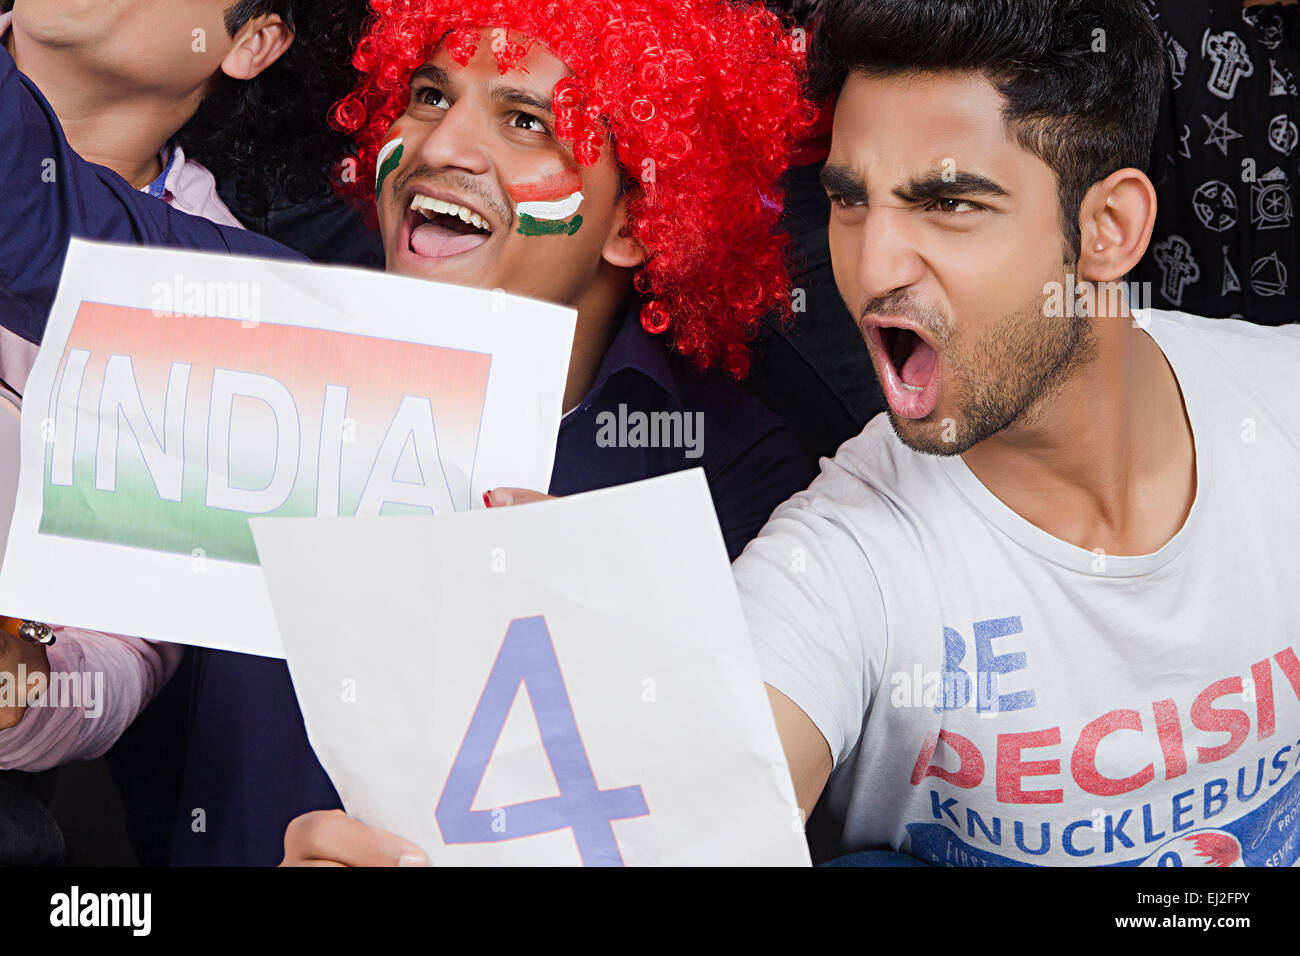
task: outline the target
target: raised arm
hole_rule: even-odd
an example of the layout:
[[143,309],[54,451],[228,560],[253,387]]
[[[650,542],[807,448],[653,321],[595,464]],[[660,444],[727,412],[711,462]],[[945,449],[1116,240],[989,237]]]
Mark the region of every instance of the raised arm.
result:
[[69,147],[55,113],[33,83],[21,74],[7,51],[0,47],[0,168],[7,174],[4,195],[0,205],[0,326],[28,343],[39,343],[61,273],[70,236],[98,240],[227,252],[267,257],[301,259],[300,255],[266,238],[175,211],[165,203],[137,190],[110,169],[86,162]]

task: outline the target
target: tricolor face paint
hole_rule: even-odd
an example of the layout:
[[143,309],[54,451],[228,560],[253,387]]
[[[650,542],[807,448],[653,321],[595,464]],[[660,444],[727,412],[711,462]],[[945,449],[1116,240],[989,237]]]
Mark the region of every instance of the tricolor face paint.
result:
[[[584,296],[604,257],[621,210],[618,191],[621,172],[611,147],[604,145],[596,163],[580,169],[567,142],[553,132],[554,116],[536,103],[553,101],[555,86],[570,73],[568,67],[540,44],[534,46],[512,75],[501,75],[491,42],[491,32],[485,29],[468,65],[455,61],[442,43],[432,52],[425,69],[414,72],[406,111],[378,141],[394,151],[376,159],[377,212],[389,272],[505,292],[572,306]],[[397,137],[402,138],[402,160],[391,179],[383,179],[383,167],[395,162]],[[526,103],[501,94],[506,91],[530,93]],[[567,235],[564,241],[533,237]]]
[[574,235],[583,222],[581,215],[575,215],[583,200],[581,175],[571,168],[541,178],[510,183],[507,187],[508,194],[515,205],[519,233],[528,236],[557,235]]
[[384,181],[390,173],[397,169],[401,162],[403,151],[403,137],[397,137],[384,144],[378,154],[376,164],[376,197],[378,198]]

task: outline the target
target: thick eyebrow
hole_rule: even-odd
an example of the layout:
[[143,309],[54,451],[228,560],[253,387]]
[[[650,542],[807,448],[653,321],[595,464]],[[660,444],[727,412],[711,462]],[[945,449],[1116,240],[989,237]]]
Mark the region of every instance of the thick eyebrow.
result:
[[1009,193],[994,181],[975,173],[961,172],[946,175],[936,171],[914,178],[904,185],[895,188],[892,193],[905,203],[920,203],[961,196],[978,196],[1005,197]]
[[411,86],[418,79],[427,79],[436,86],[441,87],[449,86],[449,76],[445,70],[431,64],[426,64],[415,70],[411,77]]
[[[553,116],[551,98],[515,86],[497,86],[491,92],[492,99],[502,104],[525,106]],[[413,86],[416,79],[426,79],[434,85],[444,90],[451,85],[449,74],[443,68],[430,64],[425,64],[412,73],[411,82]]]
[[866,202],[867,194],[865,184],[859,176],[845,166],[826,164],[819,174],[820,183],[828,194],[842,196],[847,202]]
[[500,86],[494,88],[491,95],[494,100],[505,104],[526,106],[552,116],[552,99],[518,87]]

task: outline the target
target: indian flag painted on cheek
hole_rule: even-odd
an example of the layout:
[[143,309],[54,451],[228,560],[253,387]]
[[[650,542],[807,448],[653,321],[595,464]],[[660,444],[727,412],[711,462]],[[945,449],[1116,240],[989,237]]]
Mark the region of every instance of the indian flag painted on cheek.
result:
[[575,215],[583,199],[581,175],[575,170],[567,169],[542,178],[508,184],[507,191],[515,207],[519,233],[530,236],[553,235],[573,235],[582,224],[582,215]]
[[383,183],[387,176],[400,165],[403,151],[403,138],[397,137],[384,144],[377,155],[376,164],[376,198],[378,198]]

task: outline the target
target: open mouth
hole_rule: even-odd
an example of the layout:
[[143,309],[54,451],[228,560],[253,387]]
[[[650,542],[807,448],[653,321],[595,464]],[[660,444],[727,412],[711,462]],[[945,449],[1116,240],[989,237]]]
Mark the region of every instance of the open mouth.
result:
[[912,419],[924,418],[932,412],[937,403],[939,371],[938,353],[928,341],[912,329],[879,325],[867,327],[867,334],[877,358],[882,387],[893,411],[901,417]]
[[923,392],[933,376],[937,363],[937,352],[915,332],[909,329],[901,328],[881,327],[882,343],[899,377],[902,387],[913,392]]
[[463,254],[483,245],[492,235],[491,225],[476,212],[458,204],[416,193],[407,212],[408,246],[411,252],[423,258],[440,259]]

